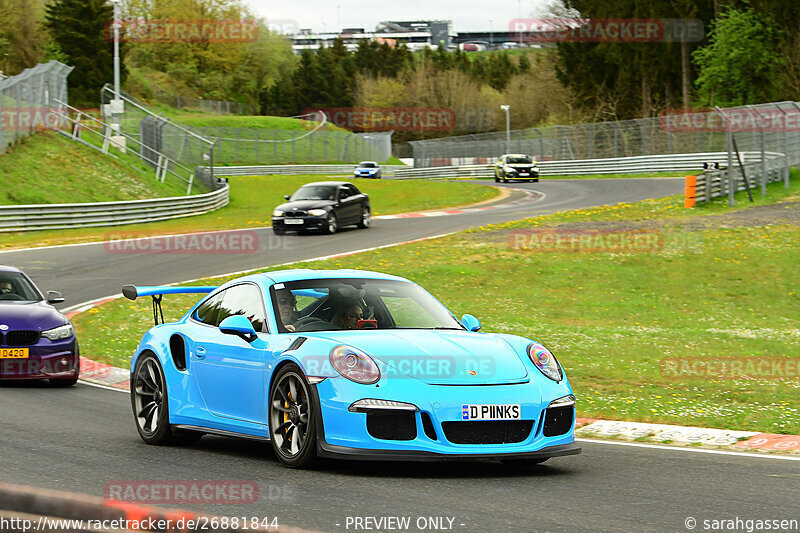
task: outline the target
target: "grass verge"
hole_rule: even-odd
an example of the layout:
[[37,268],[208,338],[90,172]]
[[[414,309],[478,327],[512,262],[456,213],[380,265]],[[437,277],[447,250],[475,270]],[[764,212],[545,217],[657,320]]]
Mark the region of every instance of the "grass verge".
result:
[[[797,399],[800,388],[800,379],[777,375],[727,380],[711,374],[675,378],[665,371],[665,362],[756,361],[800,362],[800,330],[797,325],[800,225],[789,223],[720,226],[731,220],[703,215],[716,214],[717,206],[683,211],[680,195],[669,198],[562,213],[464,232],[448,237],[382,249],[325,261],[297,263],[297,267],[369,269],[399,275],[417,281],[458,314],[473,313],[483,321],[485,331],[513,333],[536,339],[550,346],[566,369],[577,394],[579,416],[796,434],[800,433]],[[572,224],[663,224],[671,239],[662,249],[647,253],[530,253],[509,247],[510,229]],[[137,341],[150,324],[149,301],[135,302],[117,300],[74,318],[85,355],[125,367]],[[164,303],[167,319],[175,319],[198,299],[190,296],[175,296]],[[769,187],[773,199],[800,199],[797,177],[788,192],[779,183]],[[197,284],[218,284],[225,279],[211,279]]]
[[70,140],[51,131],[43,131],[30,137],[23,138],[12,150],[0,157],[0,204],[7,205],[118,201],[182,195],[186,192],[185,187],[169,180],[163,184],[154,179],[154,173],[148,175],[137,171],[84,145]]
[[[88,228],[46,231],[11,233],[4,234],[0,249],[29,246],[44,246],[101,240],[110,233],[178,233],[235,229],[270,225],[273,207],[284,202],[283,195],[293,193],[297,188],[308,182],[339,178],[328,178],[324,176],[260,176],[256,177],[230,177],[230,202],[228,206],[207,214],[158,222],[120,226],[112,228]],[[433,181],[353,180],[363,192],[369,194],[374,215],[390,214],[472,204],[491,199],[500,194],[496,188],[472,184],[462,184]]]

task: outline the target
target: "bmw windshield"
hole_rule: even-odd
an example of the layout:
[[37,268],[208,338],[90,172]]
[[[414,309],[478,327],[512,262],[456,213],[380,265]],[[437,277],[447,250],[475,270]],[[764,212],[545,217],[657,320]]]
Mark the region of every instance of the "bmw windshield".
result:
[[435,298],[415,284],[401,281],[368,279],[316,279],[277,284],[270,290],[276,317],[281,332],[304,331],[317,331],[365,329],[442,329],[465,330],[460,322]]
[[0,304],[11,302],[30,302],[42,300],[41,294],[25,276],[17,272],[0,272]]
[[329,185],[307,185],[304,187],[300,187],[292,196],[292,201],[301,200],[336,200],[336,187]]

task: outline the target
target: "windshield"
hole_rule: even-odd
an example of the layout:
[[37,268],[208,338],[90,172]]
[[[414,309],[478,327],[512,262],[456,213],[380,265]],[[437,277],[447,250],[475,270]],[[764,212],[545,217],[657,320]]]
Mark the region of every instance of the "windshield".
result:
[[359,164],[359,167],[364,168],[376,168],[377,166],[377,164],[373,162],[363,162]]
[[297,190],[291,198],[292,201],[303,200],[335,200],[336,191],[336,187],[332,186],[312,185],[304,186]]
[[315,279],[277,284],[270,289],[277,323],[281,332],[322,331],[349,329],[464,329],[455,316],[433,297],[418,286],[409,282],[389,280],[355,279]]
[[509,157],[508,159],[508,163],[511,164],[528,164],[532,163],[532,162],[531,158],[523,156],[519,157]]
[[28,279],[20,273],[14,272],[0,272],[0,303],[12,301],[40,301],[42,298],[38,291]]

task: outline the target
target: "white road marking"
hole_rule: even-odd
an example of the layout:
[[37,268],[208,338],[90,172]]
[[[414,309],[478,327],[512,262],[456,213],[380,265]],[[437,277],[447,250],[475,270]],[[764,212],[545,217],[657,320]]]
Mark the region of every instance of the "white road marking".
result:
[[675,451],[724,455],[738,456],[754,458],[773,459],[796,461],[800,461],[800,456],[793,456],[770,454],[765,454],[750,452],[738,452],[722,450],[713,450],[697,448],[672,446],[668,445],[648,444],[642,443],[592,439],[576,439],[576,442],[583,442],[601,444],[626,446]]

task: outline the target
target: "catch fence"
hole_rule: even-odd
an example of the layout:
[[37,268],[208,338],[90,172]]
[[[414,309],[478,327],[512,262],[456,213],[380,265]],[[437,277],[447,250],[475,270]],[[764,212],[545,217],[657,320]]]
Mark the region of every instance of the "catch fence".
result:
[[25,70],[17,75],[0,80],[0,154],[4,153],[21,139],[30,135],[38,128],[50,128],[57,127],[60,120],[58,116],[61,105],[55,101],[67,102],[67,77],[74,67],[68,66],[56,61],[50,61]]

